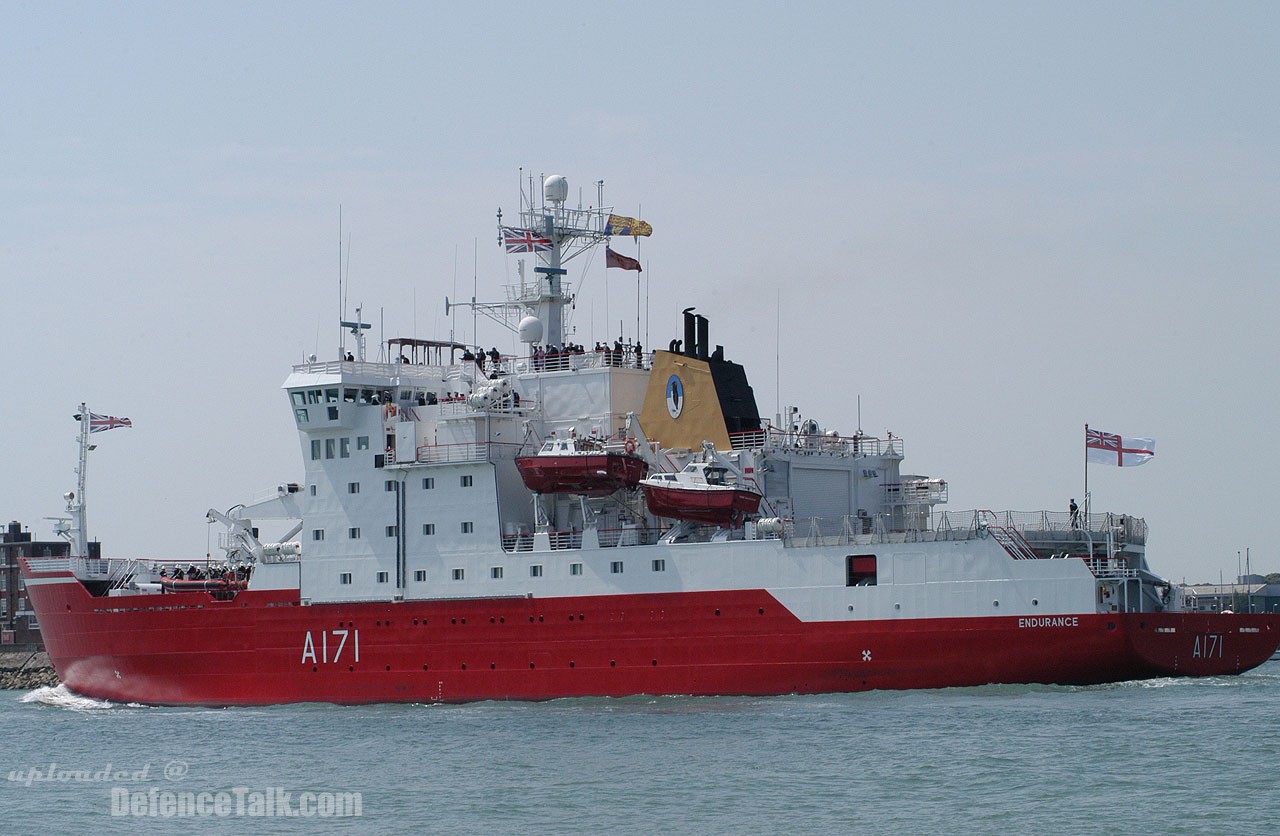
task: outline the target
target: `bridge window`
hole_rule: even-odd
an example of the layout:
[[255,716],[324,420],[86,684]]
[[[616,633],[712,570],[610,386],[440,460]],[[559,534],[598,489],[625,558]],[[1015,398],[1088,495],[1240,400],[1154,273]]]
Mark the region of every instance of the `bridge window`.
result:
[[325,459],[332,459],[335,457],[336,445],[335,439],[330,438],[325,440]]
[[846,586],[872,586],[877,584],[877,560],[874,554],[867,555],[851,555],[846,558],[847,564],[847,573]]
[[307,423],[309,419],[308,410],[304,408],[300,408],[295,410],[296,419],[298,423]]
[[347,403],[356,403],[357,391],[352,388],[346,388],[343,393],[343,400]]
[[361,436],[357,438],[357,450],[367,450],[369,447],[369,440],[368,436]]
[[311,442],[311,456],[312,460],[319,460],[321,457],[321,443],[319,439],[313,439]]
[[326,403],[337,403],[339,400],[339,389],[335,388],[330,388],[325,390],[325,399]]
[[330,406],[327,409],[328,420],[335,421],[339,419],[339,411],[338,407]]
[[340,439],[340,458],[350,458],[350,440],[347,436]]

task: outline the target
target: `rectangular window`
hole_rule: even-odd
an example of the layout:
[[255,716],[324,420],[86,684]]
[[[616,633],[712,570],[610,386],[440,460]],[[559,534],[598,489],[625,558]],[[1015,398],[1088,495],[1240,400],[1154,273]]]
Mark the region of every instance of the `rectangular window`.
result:
[[422,488],[425,490],[429,490],[434,489],[434,477],[424,477],[422,481]]
[[846,586],[873,586],[877,584],[876,556],[872,554],[846,556],[847,571]]
[[350,458],[350,440],[347,436],[340,439],[340,453],[339,451],[340,458]]
[[491,567],[491,579],[501,579],[503,576],[503,567],[497,566],[499,567]]
[[543,577],[543,566],[539,564],[534,564],[529,567],[531,577]]
[[300,407],[305,405],[305,393],[302,391],[292,391],[291,396],[292,402],[295,407]]
[[435,533],[435,525],[432,523],[428,523],[422,525],[422,531],[423,535],[428,536],[433,536]]
[[352,582],[352,573],[339,573],[339,583],[342,585],[350,585]]
[[307,393],[307,400],[308,404],[316,404],[320,403],[322,393],[321,390],[309,390]]
[[618,574],[623,573],[623,561],[613,561],[610,565],[611,573]]
[[295,416],[298,423],[307,423],[309,420],[308,410],[304,408],[295,409]]
[[665,571],[665,559],[653,559],[652,564],[652,571],[657,572],[661,572]]
[[309,486],[309,491],[311,496],[314,497],[317,495],[317,486],[313,484]]
[[329,406],[327,409],[327,415],[329,420],[334,421],[339,420],[339,411],[338,407],[333,406]]
[[577,576],[583,574],[583,563],[570,563],[570,572],[571,576]]
[[369,447],[369,438],[366,436],[357,437],[357,450],[367,450]]
[[461,533],[465,534],[469,534],[473,533],[473,522],[469,521],[465,521],[461,523]]
[[389,573],[385,571],[379,571],[376,575],[377,584],[387,583],[389,578]]
[[392,492],[396,490],[396,482],[393,480],[386,480],[384,487],[386,492]]
[[325,533],[323,529],[317,529],[312,531],[313,541],[324,541],[324,533]]
[[325,439],[325,459],[332,459],[335,457],[336,449],[336,440],[331,438],[329,439]]
[[325,403],[337,403],[339,400],[339,388],[330,388],[325,390]]
[[397,534],[397,526],[393,525],[387,525],[385,531],[387,537],[395,537]]
[[360,493],[360,482],[352,482],[348,484],[348,494],[356,494]]
[[355,389],[348,388],[344,389],[343,398],[344,402],[349,403],[355,403],[357,393]]
[[414,578],[415,582],[425,582],[427,574],[425,570],[416,570],[414,573]]
[[462,568],[453,568],[452,571],[452,576],[453,580],[458,581],[464,580],[465,574],[465,570]]
[[360,539],[361,535],[361,531],[359,527],[351,527],[348,532],[349,539]]
[[472,475],[462,475],[460,478],[460,485],[464,488],[468,488],[473,486],[473,479]]
[[311,456],[312,460],[319,460],[321,457],[321,443],[319,439],[313,439],[311,442]]

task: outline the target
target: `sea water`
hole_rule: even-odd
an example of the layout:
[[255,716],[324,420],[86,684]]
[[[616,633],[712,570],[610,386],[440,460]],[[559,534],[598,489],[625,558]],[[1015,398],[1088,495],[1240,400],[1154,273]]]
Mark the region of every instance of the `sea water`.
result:
[[1280,661],[1238,677],[1157,680],[1090,687],[1012,686],[815,696],[583,699],[544,702],[344,707],[317,704],[227,709],[151,707],[94,702],[58,689],[0,693],[1,833],[171,832],[193,828],[218,832],[503,833],[1275,833],[1280,825]]

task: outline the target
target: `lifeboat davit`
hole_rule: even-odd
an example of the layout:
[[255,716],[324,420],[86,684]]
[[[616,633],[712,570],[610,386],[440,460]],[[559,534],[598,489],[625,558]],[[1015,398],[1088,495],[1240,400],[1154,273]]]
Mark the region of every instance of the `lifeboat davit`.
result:
[[517,457],[516,462],[523,481],[529,489],[539,493],[569,493],[595,497],[606,496],[618,490],[639,484],[648,472],[648,463],[635,453],[635,441],[629,439],[618,449],[610,449],[597,438],[550,439],[535,456]]
[[715,463],[695,462],[689,464],[681,472],[655,474],[641,481],[649,511],[658,516],[724,526],[736,525],[749,515],[757,512],[762,499],[761,493],[752,487],[733,483],[726,480],[728,469]]

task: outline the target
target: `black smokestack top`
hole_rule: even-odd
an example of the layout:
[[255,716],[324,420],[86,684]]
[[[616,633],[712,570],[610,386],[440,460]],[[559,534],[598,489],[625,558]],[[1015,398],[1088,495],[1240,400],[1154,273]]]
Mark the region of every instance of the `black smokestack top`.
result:
[[697,357],[703,360],[707,360],[709,356],[709,336],[708,319],[704,316],[696,315],[697,335]]
[[683,314],[684,320],[684,337],[683,354],[690,357],[697,357],[696,334],[696,321],[697,317],[691,312],[695,309],[691,307],[684,309]]

